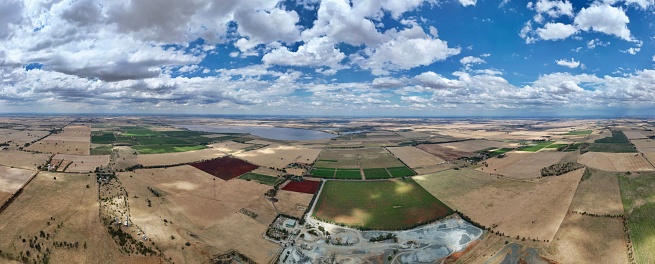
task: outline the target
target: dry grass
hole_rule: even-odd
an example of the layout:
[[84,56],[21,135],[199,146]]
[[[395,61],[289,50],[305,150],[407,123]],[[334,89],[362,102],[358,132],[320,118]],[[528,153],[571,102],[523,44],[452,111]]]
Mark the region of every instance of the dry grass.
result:
[[509,146],[510,144],[504,142],[485,140],[469,140],[465,141],[449,143],[444,143],[440,145],[461,151],[468,152],[474,152],[485,149],[494,148],[501,148]]
[[650,164],[641,154],[635,153],[610,153],[592,152],[588,152],[578,157],[578,162],[593,168],[608,171],[651,171],[654,169]]
[[252,144],[247,144],[231,141],[225,141],[223,142],[216,143],[209,145],[209,146],[214,149],[222,152],[229,153],[233,153],[248,147],[252,146]]
[[[266,206],[263,194],[271,187],[254,182],[236,179],[224,181],[187,165],[162,169],[149,169],[126,173],[119,173],[119,178],[130,195],[130,204],[132,220],[135,224],[147,229],[148,234],[166,254],[172,258],[175,263],[198,263],[207,262],[211,256],[234,249],[246,255],[259,263],[266,263],[276,256],[280,249],[278,245],[263,239],[262,236],[275,213],[274,209],[258,212],[255,219],[238,212],[242,208]],[[146,187],[155,188],[163,196],[155,197]],[[146,199],[152,200],[152,207],[148,207]],[[189,248],[183,245],[188,241],[192,244]],[[177,239],[171,239],[172,234]]]
[[499,174],[516,179],[532,179],[541,177],[540,170],[544,167],[557,163],[567,154],[563,152],[554,152],[550,151],[546,152],[542,151],[528,155],[514,163],[498,169],[493,172]]
[[629,130],[625,130],[623,131],[622,131],[628,139],[632,140],[635,139],[643,139],[647,138],[643,133],[642,135],[641,131]]
[[597,217],[585,216],[568,212],[555,238],[548,248],[548,253],[552,255],[555,259],[564,263],[616,263],[614,264],[628,263],[627,252],[624,237],[622,220],[618,218]]
[[610,214],[614,215],[623,214],[624,212],[617,175],[616,173],[602,171],[591,169],[591,176],[580,183],[572,202],[570,210],[595,214]]
[[[0,216],[0,231],[2,235],[0,242],[0,249],[6,253],[10,252],[16,257],[20,251],[30,250],[35,256],[36,251],[29,247],[28,243],[23,243],[19,237],[26,238],[38,236],[41,230],[50,235],[49,241],[39,237],[46,243],[43,247],[49,248],[52,252],[49,263],[105,263],[109,261],[117,263],[160,263],[159,258],[150,258],[124,255],[120,252],[116,244],[103,226],[98,215],[99,207],[95,177],[78,174],[68,174],[40,172],[32,182],[25,188],[23,192]],[[53,247],[51,241],[80,242],[79,249],[68,249]],[[88,249],[82,249],[85,241]],[[63,223],[63,227],[57,228],[59,223]],[[89,184],[92,188],[85,188]],[[0,262],[6,261],[0,258]],[[57,180],[52,179],[56,176]]]
[[8,151],[0,151],[0,165],[11,166],[26,169],[36,169],[38,165],[44,165],[52,154],[41,154],[19,151],[6,150]]
[[63,129],[62,133],[50,135],[44,139],[33,144],[26,148],[26,150],[42,152],[43,153],[63,154],[80,155],[90,155],[90,140],[91,128],[86,126],[68,126]]
[[502,171],[509,166],[533,154],[534,153],[516,152],[507,152],[503,158],[494,157],[486,160],[485,163],[488,165],[477,169],[489,173],[498,173],[498,171]]
[[33,170],[28,170],[3,166],[0,166],[0,205],[4,204],[6,200],[26,184],[37,172]]
[[300,218],[303,214],[305,210],[309,205],[313,196],[312,194],[308,194],[290,191],[280,190],[277,194],[276,198],[280,200],[275,204],[280,213],[289,215]]
[[414,177],[415,180],[436,197],[443,201],[452,208],[459,210],[478,222],[508,235],[551,240],[555,234],[568,209],[583,171],[579,170],[555,177],[549,177],[531,181],[522,181],[506,179],[481,172],[465,170],[440,172],[435,174]]
[[433,166],[438,164],[444,162],[444,160],[440,158],[430,154],[424,151],[411,146],[406,146],[404,147],[388,147],[387,149],[395,156],[412,169]]
[[645,153],[649,152],[650,153],[655,152],[655,140],[649,139],[635,139],[630,141],[635,145],[639,152]]
[[421,144],[416,147],[426,152],[448,161],[453,161],[458,159],[462,157],[469,157],[477,155],[472,152],[463,151],[454,149],[449,147],[446,147],[441,144]]
[[66,172],[93,172],[96,167],[107,166],[110,160],[110,155],[104,155],[84,156],[74,155],[58,154],[53,157],[53,160],[63,160],[63,164],[72,163],[67,167]]
[[226,154],[222,152],[215,149],[204,149],[200,150],[196,150],[192,151],[180,152],[157,154],[152,154],[136,155],[136,162],[144,166],[157,166],[177,164],[188,163],[204,160],[208,160],[225,156]]
[[235,155],[237,157],[257,165],[267,167],[271,167],[281,169],[294,162],[305,163],[313,163],[316,159],[321,151],[321,149],[312,149],[301,146],[285,145],[272,145],[267,147],[246,152],[239,153]]

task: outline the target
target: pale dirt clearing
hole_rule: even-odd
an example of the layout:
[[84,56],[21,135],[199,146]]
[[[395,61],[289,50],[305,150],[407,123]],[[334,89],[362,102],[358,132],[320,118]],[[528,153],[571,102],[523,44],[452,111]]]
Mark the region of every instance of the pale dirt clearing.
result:
[[217,150],[209,148],[210,149],[205,149],[182,152],[167,153],[159,154],[140,154],[136,156],[136,161],[137,163],[147,167],[150,166],[158,166],[179,164],[190,163],[203,160],[207,160],[222,157],[226,155],[225,153]]
[[444,160],[440,158],[428,153],[424,151],[411,146],[406,146],[402,147],[386,147],[390,152],[408,166],[413,169],[423,167],[433,166],[438,164],[444,162]]
[[475,152],[481,150],[492,148],[501,148],[513,145],[510,143],[496,141],[484,140],[469,140],[465,141],[448,143],[444,143],[440,145],[458,150],[468,152]]
[[273,145],[267,147],[250,151],[238,153],[235,156],[249,162],[260,166],[277,168],[280,169],[284,168],[291,163],[296,162],[309,164],[315,161],[322,149],[313,149],[300,146],[284,145]]
[[56,154],[53,158],[53,160],[58,159],[64,160],[62,164],[66,164],[70,162],[72,163],[66,168],[66,172],[92,172],[98,167],[103,166],[107,166],[110,160],[110,155],[104,155],[84,156],[76,155]]
[[44,165],[52,154],[42,154],[19,151],[6,150],[8,151],[0,151],[0,165],[10,166],[26,169],[36,169],[40,165]]
[[233,141],[225,141],[223,142],[215,143],[208,146],[219,151],[227,153],[233,153],[248,147],[253,146],[252,144],[246,144]]
[[516,179],[532,179],[542,177],[540,172],[542,168],[558,163],[563,157],[568,154],[564,152],[543,151],[537,152],[527,156],[512,164],[493,172],[499,174]]
[[4,192],[10,194],[5,197],[0,196],[0,205],[4,204],[8,198],[25,185],[38,171],[32,170],[28,170],[3,166],[0,166],[0,192]]
[[151,198],[154,207],[155,201],[164,199],[170,202],[175,210],[179,210],[183,214],[197,227],[203,229],[215,224],[222,218],[246,206],[266,192],[270,187],[253,181],[237,180],[226,181],[219,179],[188,165],[158,169],[143,169],[132,172],[119,173],[119,177],[130,194],[142,192],[149,193],[148,187],[154,188],[163,194],[161,198]]
[[[38,237],[38,241],[44,243],[43,252],[47,246],[51,252],[50,263],[107,263],[108,261],[118,263],[160,263],[159,259],[155,257],[148,258],[124,254],[120,252],[118,247],[104,227],[98,216],[99,209],[97,184],[95,177],[86,175],[41,172],[25,187],[23,192],[0,216],[0,228],[2,235],[0,242],[0,250],[18,256],[20,251],[30,250],[34,257],[38,251],[29,247],[29,243],[22,243],[21,238]],[[79,242],[79,249],[52,246],[53,241]],[[48,240],[39,237],[40,230],[50,235]],[[63,222],[63,227],[56,227]],[[84,242],[88,248],[83,249]],[[0,263],[6,260],[0,258]],[[56,176],[57,180],[52,179]]]
[[571,213],[568,212],[555,238],[548,248],[547,252],[562,263],[611,263],[616,264],[629,263],[624,237],[622,220],[619,218],[595,217]]
[[489,173],[496,173],[503,170],[507,167],[534,153],[520,152],[507,152],[503,158],[494,157],[486,160],[483,162],[487,165],[477,169]]
[[535,238],[542,240],[552,240],[570,204],[583,170],[579,170],[555,177],[548,177],[530,181],[512,180],[483,173],[468,170],[442,172],[434,174],[414,177],[415,180],[436,197],[443,201],[452,208],[461,211],[475,221],[511,236],[517,236]]
[[615,153],[593,152],[588,152],[578,157],[578,162],[592,168],[608,171],[651,171],[654,169],[646,159],[640,153]]
[[617,174],[613,172],[608,172],[597,170],[589,169],[591,174],[590,177],[581,181],[572,202],[570,210],[602,215],[607,214],[617,215],[624,214],[624,210],[621,197]]
[[280,213],[300,218],[303,214],[305,210],[309,205],[313,196],[312,194],[308,194],[290,191],[281,190],[277,193],[276,197],[279,201],[275,204]]

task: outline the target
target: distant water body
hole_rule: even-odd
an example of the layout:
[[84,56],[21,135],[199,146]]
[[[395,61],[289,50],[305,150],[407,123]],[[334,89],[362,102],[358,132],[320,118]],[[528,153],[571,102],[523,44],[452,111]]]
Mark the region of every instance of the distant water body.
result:
[[181,125],[181,126],[190,130],[201,131],[216,133],[248,133],[265,138],[280,140],[311,140],[331,138],[337,137],[335,135],[325,132],[302,129],[290,128],[271,127],[249,126],[227,126],[205,125]]

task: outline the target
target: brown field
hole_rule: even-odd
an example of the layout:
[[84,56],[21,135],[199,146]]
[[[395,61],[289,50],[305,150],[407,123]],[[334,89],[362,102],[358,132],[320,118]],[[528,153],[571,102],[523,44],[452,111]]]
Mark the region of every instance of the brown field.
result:
[[36,169],[38,165],[42,165],[46,163],[51,154],[41,154],[19,151],[6,150],[8,151],[0,151],[0,165],[11,166],[26,169]]
[[[97,186],[95,178],[87,175],[40,172],[30,184],[24,188],[23,192],[0,216],[0,229],[3,233],[0,242],[0,249],[5,253],[10,253],[14,256],[18,256],[20,251],[30,250],[32,254],[31,262],[37,251],[21,241],[21,237],[25,238],[38,237],[40,230],[50,235],[48,240],[39,237],[38,241],[44,243],[42,251],[47,247],[51,252],[50,263],[105,263],[109,261],[117,263],[161,263],[159,259],[154,257],[147,258],[122,254],[116,244],[103,226],[98,215],[99,207]],[[79,249],[70,249],[52,246],[52,241],[80,242]],[[6,259],[0,258],[0,262],[6,263]],[[87,248],[83,249],[82,243],[86,243]],[[63,227],[56,227],[63,222]],[[86,188],[87,183],[92,188]],[[57,180],[52,179],[56,176]]]
[[426,139],[431,137],[431,134],[420,132],[410,131],[412,132],[397,132],[397,134],[403,137],[410,139]]
[[451,207],[464,213],[475,221],[511,236],[518,236],[529,238],[537,238],[541,240],[552,240],[568,209],[583,171],[579,170],[555,177],[543,178],[531,181],[511,180],[472,170],[452,170],[434,174],[414,177],[414,179],[428,191]]
[[578,157],[578,162],[592,168],[608,171],[651,171],[654,169],[646,159],[641,154],[635,153],[610,153],[588,152]]
[[144,154],[136,156],[136,162],[144,166],[158,166],[167,165],[188,163],[217,158],[225,156],[226,154],[222,152],[215,149],[206,149],[182,152],[169,153],[157,154]]
[[28,170],[3,166],[0,166],[0,206],[4,204],[6,201],[8,199],[28,182],[36,172],[35,170]]
[[380,147],[372,147],[368,148],[344,149],[326,149],[322,151],[314,167],[341,168],[373,168],[396,167],[400,167],[404,166],[401,161],[385,149]]
[[623,131],[622,131],[628,139],[632,140],[635,139],[646,139],[647,137],[639,131],[631,130],[625,130]]
[[614,215],[623,214],[624,212],[617,175],[616,173],[590,169],[591,177],[588,178],[581,181],[571,204],[570,210],[595,214],[612,214]]
[[442,146],[442,144],[420,144],[416,147],[426,152],[445,160],[450,161],[456,160],[462,157],[471,157],[477,155],[472,152],[461,151],[453,149],[448,147]]
[[[544,243],[540,242],[518,240],[514,238],[509,238],[491,233],[484,233],[478,243],[477,243],[467,252],[457,259],[454,263],[465,264],[500,264],[508,252],[506,252],[508,246],[515,244],[518,245],[520,253],[530,249],[540,249],[544,247]],[[517,262],[520,263],[530,263],[528,262]],[[516,254],[521,256],[521,253]],[[447,260],[445,263],[449,263]],[[507,241],[508,244],[504,243]]]
[[[174,207],[188,217],[190,221],[200,228],[206,228],[214,224],[223,217],[244,207],[265,193],[270,187],[253,181],[237,180],[226,181],[216,178],[189,165],[157,169],[144,169],[119,174],[121,180],[130,194],[130,189],[137,188],[144,189],[134,191],[149,193],[147,186],[163,192],[165,198],[172,203]],[[214,208],[207,211],[207,207]]]
[[649,139],[636,139],[630,141],[635,145],[639,152],[645,153],[648,152],[655,152],[655,140]]
[[[564,152],[542,151],[534,153],[528,155],[514,163],[494,170],[493,173],[516,179],[532,179],[542,177],[540,172],[541,168],[557,163],[568,154]],[[487,171],[486,167],[483,171]],[[505,157],[504,159],[509,157]]]
[[248,147],[253,146],[252,144],[247,144],[231,141],[225,141],[223,142],[216,143],[209,145],[209,146],[214,149],[222,152],[229,153],[233,153]]
[[[237,180],[223,181],[190,166],[185,165],[163,169],[145,169],[132,172],[119,173],[119,178],[130,195],[130,204],[132,220],[135,224],[146,228],[149,236],[176,263],[197,263],[208,262],[209,257],[234,249],[251,258],[258,263],[267,263],[276,256],[280,249],[279,245],[266,240],[262,237],[269,223],[270,214],[276,214],[272,207],[266,208],[263,195],[270,187],[253,181]],[[243,207],[259,215],[255,219],[238,212]],[[146,187],[155,188],[163,196],[155,197]],[[146,199],[152,200],[152,207],[148,207]],[[183,245],[188,241],[192,244],[189,248]],[[264,208],[259,211],[253,211],[260,207]],[[171,239],[172,235],[177,239]],[[184,251],[179,249],[185,247]]]
[[300,146],[278,145],[272,145],[267,147],[246,152],[242,152],[235,155],[235,156],[260,166],[277,168],[280,169],[284,168],[291,163],[295,162],[304,163],[313,163],[316,159],[321,151],[321,149],[313,149]]
[[571,213],[568,212],[555,238],[548,248],[547,252],[562,263],[616,263],[614,264],[628,263],[628,256],[624,237],[622,220],[619,218],[595,217]]
[[0,143],[7,142],[15,148],[23,147],[25,143],[30,143],[36,140],[49,134],[49,131],[29,130],[20,130],[4,129],[0,129]]
[[501,171],[515,163],[533,154],[534,153],[518,152],[507,152],[503,158],[499,158],[495,157],[487,159],[485,162],[487,166],[480,167],[478,170],[490,173],[496,173],[499,171]]
[[56,154],[52,159],[60,159],[64,160],[63,164],[67,164],[68,162],[72,162],[66,169],[67,172],[93,172],[96,167],[107,166],[110,160],[110,155],[105,155],[83,156],[76,155]]
[[91,131],[90,127],[84,126],[68,126],[63,129],[62,133],[57,134],[53,134],[40,141],[37,142],[24,149],[32,151],[36,151],[44,153],[62,154],[81,155],[90,155],[90,137]]
[[122,170],[134,166],[138,164],[137,159],[137,152],[131,148],[127,146],[116,146],[112,148],[112,153],[110,156],[110,166],[114,168],[114,170]]
[[419,175],[433,173],[450,169],[461,166],[456,163],[458,162],[448,162],[443,164],[425,167],[413,169]]
[[416,168],[432,166],[436,165],[440,163],[444,162],[444,160],[440,158],[430,154],[424,151],[411,146],[405,146],[403,147],[388,147],[387,149],[395,156],[400,159],[404,163],[411,168]]
[[279,190],[276,196],[279,200],[276,204],[276,206],[280,213],[300,218],[303,214],[305,210],[309,205],[314,194],[308,194],[291,191]]
[[492,148],[501,148],[506,147],[512,145],[509,143],[496,141],[484,140],[469,140],[465,141],[448,143],[439,144],[442,146],[448,147],[459,151],[468,152],[475,152],[481,150]]

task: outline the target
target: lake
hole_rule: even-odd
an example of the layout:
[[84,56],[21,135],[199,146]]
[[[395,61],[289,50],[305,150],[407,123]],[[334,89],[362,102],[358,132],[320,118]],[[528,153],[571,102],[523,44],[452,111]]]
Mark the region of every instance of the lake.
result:
[[326,132],[292,128],[269,127],[251,126],[229,126],[207,125],[181,125],[181,126],[190,130],[202,131],[216,133],[248,133],[265,138],[280,140],[311,140],[333,138],[337,136]]

